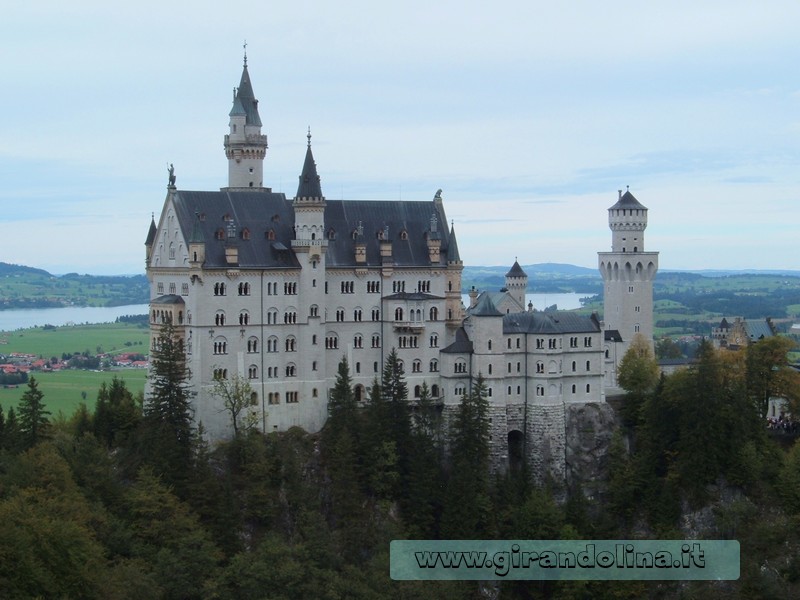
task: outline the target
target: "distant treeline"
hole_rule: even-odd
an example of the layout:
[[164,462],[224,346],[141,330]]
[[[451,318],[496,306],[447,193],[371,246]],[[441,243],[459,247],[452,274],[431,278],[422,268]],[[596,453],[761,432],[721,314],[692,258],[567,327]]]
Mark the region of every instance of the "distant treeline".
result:
[[767,293],[760,291],[746,293],[723,290],[699,291],[691,289],[678,291],[674,290],[660,290],[657,286],[654,291],[654,300],[669,300],[681,303],[687,308],[670,309],[670,313],[700,314],[698,313],[709,312],[732,316],[739,316],[750,319],[770,317],[777,318],[783,318],[787,316],[787,306],[800,303],[800,295],[796,289],[775,289]]
[[149,321],[149,314],[140,314],[138,315],[123,315],[118,317],[115,321],[117,323],[125,323],[137,325],[147,325]]

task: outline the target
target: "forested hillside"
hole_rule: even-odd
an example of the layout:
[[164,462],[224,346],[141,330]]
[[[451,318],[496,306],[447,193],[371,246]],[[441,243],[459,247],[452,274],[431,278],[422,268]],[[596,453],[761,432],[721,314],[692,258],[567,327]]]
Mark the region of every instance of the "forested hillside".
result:
[[51,274],[43,270],[0,262],[0,309],[31,308],[49,308],[65,306],[117,306],[146,303],[149,299],[149,286],[145,275],[121,276],[97,276],[73,273],[57,276]]
[[[250,390],[246,380],[219,380],[216,395],[238,432],[231,441],[212,448],[204,440],[202,426],[193,429],[182,347],[166,326],[153,357],[152,392],[144,406],[118,378],[100,387],[93,412],[83,408],[66,420],[47,413],[47,392],[32,378],[18,408],[0,416],[0,587],[2,598],[328,599],[455,598],[796,598],[800,592],[800,450],[791,435],[772,440],[764,426],[762,400],[775,390],[796,399],[797,374],[787,368],[781,339],[754,352],[721,355],[704,345],[694,369],[660,379],[651,354],[632,351],[621,366],[621,379],[629,391],[619,406],[621,423],[612,448],[606,492],[587,499],[576,481],[567,490],[554,485],[532,486],[525,466],[495,478],[488,474],[488,420],[486,391],[480,376],[463,399],[453,423],[447,429],[426,389],[413,408],[408,402],[405,380],[392,354],[365,404],[355,401],[347,363],[343,359],[330,400],[330,417],[322,433],[313,436],[298,430],[262,436],[250,411]],[[599,581],[401,582],[388,578],[389,542],[394,539],[630,539],[737,539],[741,541],[742,578],[731,582],[607,582]],[[442,440],[450,438],[448,459]]]

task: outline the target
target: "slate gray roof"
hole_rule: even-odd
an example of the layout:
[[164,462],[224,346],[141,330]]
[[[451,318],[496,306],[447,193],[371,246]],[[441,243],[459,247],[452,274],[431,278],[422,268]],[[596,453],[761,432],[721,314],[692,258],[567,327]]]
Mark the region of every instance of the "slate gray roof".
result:
[[180,295],[172,294],[166,294],[168,295],[163,295],[151,300],[151,304],[185,304],[184,299]]
[[450,235],[450,242],[448,246],[447,257],[447,262],[459,262],[461,261],[454,230],[454,226],[455,225],[451,224]]
[[147,237],[146,238],[145,245],[150,246],[154,243],[157,233],[157,228],[153,217],[151,219],[151,223],[149,228]]
[[748,336],[752,342],[763,338],[772,337],[775,333],[767,320],[761,320],[757,321],[746,321],[745,325]]
[[524,271],[519,264],[516,259],[508,273],[506,273],[506,277],[527,277],[527,275]]
[[648,210],[627,190],[619,199],[616,204],[608,210],[623,209],[641,209]]
[[239,86],[235,97],[231,115],[235,114],[234,111],[238,111],[237,100],[246,115],[246,124],[261,127],[262,123],[258,111],[258,101],[255,97],[246,63],[243,70]]
[[[239,268],[299,268],[299,264],[291,248],[295,224],[292,203],[284,194],[267,191],[226,191],[175,191],[173,199],[178,220],[185,239],[201,235],[206,244],[205,268],[225,268],[225,232],[222,240],[217,239],[217,230],[227,231],[228,219],[233,219],[237,231]],[[324,216],[328,246],[326,258],[328,267],[355,267],[355,241],[352,236],[361,223],[364,233],[362,242],[366,247],[367,266],[382,265],[378,235],[388,225],[394,266],[431,266],[425,236],[430,226],[430,217],[436,210],[439,222],[445,221],[444,208],[431,201],[373,201],[327,200]],[[444,260],[451,236],[442,232],[442,251],[439,261]],[[243,239],[242,231],[249,230],[249,239]],[[270,231],[274,234],[274,241],[267,238]]]
[[534,311],[530,312],[514,313],[504,315],[503,322],[503,334],[557,334],[580,333],[594,333],[600,331],[599,323],[596,318],[588,317],[567,311]]
[[481,317],[494,316],[504,316],[496,307],[489,293],[484,293],[480,295],[475,306],[468,310],[469,316],[477,316]]
[[299,183],[297,192],[295,197],[300,198],[323,198],[321,187],[320,179],[313,156],[310,143],[310,133],[309,135],[309,142],[301,175],[299,177]]
[[410,300],[414,301],[429,300],[442,300],[444,297],[422,292],[413,292],[409,293],[405,292],[400,292],[385,296],[382,298],[389,300]]
[[606,341],[619,342],[623,341],[621,336],[618,330],[612,329],[614,330],[605,330],[604,335],[604,340]]
[[464,353],[468,354],[473,352],[473,342],[470,341],[464,328],[460,327],[456,332],[455,339],[453,343],[441,350],[442,353],[447,353],[460,354]]

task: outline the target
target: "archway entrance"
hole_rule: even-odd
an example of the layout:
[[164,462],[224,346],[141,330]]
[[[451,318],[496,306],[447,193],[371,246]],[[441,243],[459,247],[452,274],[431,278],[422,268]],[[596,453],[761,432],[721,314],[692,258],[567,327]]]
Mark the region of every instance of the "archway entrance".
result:
[[509,470],[513,472],[518,471],[522,468],[524,461],[524,434],[518,430],[510,430],[507,437],[508,445],[508,454]]

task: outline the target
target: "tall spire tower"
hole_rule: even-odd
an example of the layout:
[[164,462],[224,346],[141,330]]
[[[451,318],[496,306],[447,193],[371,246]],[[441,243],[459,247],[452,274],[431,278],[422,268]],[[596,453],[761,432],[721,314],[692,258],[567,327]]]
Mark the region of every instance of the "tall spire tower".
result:
[[246,43],[245,43],[243,70],[238,88],[234,89],[233,106],[230,112],[229,132],[224,139],[225,152],[229,163],[229,171],[228,188],[263,190],[263,163],[267,148],[267,136],[261,134],[262,123],[258,111],[258,102],[254,94],[247,66]]
[[[599,269],[604,281],[604,314],[607,357],[617,366],[633,339],[638,333],[652,344],[653,340],[653,283],[658,267],[658,252],[645,252],[644,233],[647,226],[648,209],[644,206],[628,191],[623,194],[620,189],[617,203],[608,209],[609,225],[612,232],[612,252],[598,252]],[[616,385],[616,373],[607,383]]]

